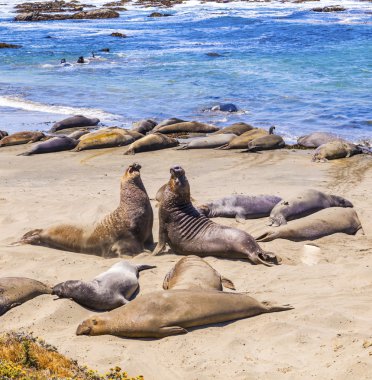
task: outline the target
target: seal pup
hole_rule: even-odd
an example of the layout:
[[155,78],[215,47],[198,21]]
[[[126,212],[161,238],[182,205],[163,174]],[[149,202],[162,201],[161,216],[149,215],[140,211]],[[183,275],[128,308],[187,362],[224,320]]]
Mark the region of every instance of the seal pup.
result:
[[311,214],[323,209],[331,207],[353,207],[353,204],[349,201],[342,197],[334,195],[326,194],[317,190],[309,189],[299,193],[296,195],[285,199],[274,207],[273,208],[270,214],[268,226],[269,225],[276,227],[287,223],[287,220],[297,219]]
[[46,138],[45,137],[44,133],[36,131],[26,131],[24,132],[19,132],[3,137],[0,141],[0,147],[17,145],[31,143],[36,142],[44,138]]
[[272,209],[281,201],[280,197],[272,195],[260,195],[256,196],[236,195],[231,195],[215,201],[198,206],[197,210],[208,218],[223,217],[241,219],[254,219],[269,216]]
[[137,153],[157,150],[169,148],[179,145],[178,141],[175,139],[167,136],[160,133],[156,133],[147,135],[131,144],[128,149],[124,154],[129,155]]
[[312,157],[312,161],[317,162],[325,162],[329,160],[337,159],[342,158],[347,158],[352,156],[356,154],[359,154],[363,152],[361,148],[354,144],[345,141],[335,140],[337,141],[332,141],[322,145],[317,148],[314,153]]
[[253,140],[259,137],[265,136],[270,134],[265,130],[260,128],[255,128],[240,135],[233,139],[227,144],[215,149],[243,149],[247,148],[248,143]]
[[106,313],[91,316],[79,325],[76,332],[77,335],[111,335],[132,338],[162,338],[168,336],[187,333],[187,328],[231,321],[254,316],[265,313],[284,311],[293,309],[290,305],[275,306],[267,302],[260,302],[245,294],[213,291],[178,290],[163,290],[142,295],[124,306]]
[[282,137],[278,135],[270,134],[269,135],[263,136],[255,139],[249,142],[248,143],[248,149],[241,152],[253,152],[265,150],[270,150],[283,148],[285,147],[285,143]]
[[189,142],[178,148],[179,150],[198,149],[211,149],[216,148],[225,144],[229,143],[232,139],[236,137],[236,135],[234,134],[221,134],[217,135],[197,138],[193,139]]
[[154,268],[156,266],[136,264],[132,264],[127,261],[120,261],[112,266],[106,271],[97,276],[91,281],[76,281],[72,280],[60,283],[53,287],[52,294],[56,295],[60,298],[70,298],[81,305],[97,311],[107,311],[126,304],[135,294],[139,288],[139,284],[138,280],[140,271]]
[[207,124],[194,121],[184,122],[169,125],[161,127],[158,126],[152,130],[156,132],[164,134],[185,133],[208,133],[215,132],[220,129],[212,125]]
[[251,130],[255,129],[254,127],[250,125],[243,122],[238,122],[240,123],[235,123],[229,126],[223,128],[216,132],[212,133],[212,135],[219,134],[234,134],[238,136],[242,135],[242,134]]
[[42,245],[63,250],[84,253],[94,254],[106,257],[119,256],[124,254],[131,255],[142,252],[144,248],[151,249],[153,244],[152,228],[153,222],[153,213],[149,199],[140,176],[140,172],[141,166],[134,162],[126,171],[121,180],[120,200],[119,207],[94,226],[87,228],[67,224],[59,225],[45,229],[37,229],[30,231],[24,235],[18,244],[27,244]]
[[64,129],[80,127],[95,126],[101,121],[97,118],[88,118],[84,116],[80,115],[75,115],[75,116],[64,119],[61,121],[54,124],[51,129],[50,132],[55,132]]
[[152,255],[157,255],[164,251],[167,243],[175,253],[183,255],[212,256],[236,259],[245,259],[255,264],[263,264],[269,266],[279,263],[275,255],[264,251],[249,234],[241,230],[217,224],[213,222],[198,212],[191,203],[190,194],[190,187],[183,168],[179,166],[174,166],[170,168],[171,178],[165,188],[159,204],[159,241]]
[[59,137],[54,137],[46,141],[40,143],[33,147],[28,151],[17,155],[19,156],[29,156],[35,154],[40,154],[70,150],[76,147],[78,141],[74,139],[67,136],[57,136]]
[[232,281],[222,276],[209,264],[204,260],[197,256],[191,255],[181,258],[175,265],[166,275],[163,282],[163,289],[167,290],[171,289],[206,290],[213,290],[222,291],[224,286],[235,291],[235,287]]
[[49,286],[46,285],[41,282],[28,278],[22,277],[4,277],[0,279],[0,316],[6,313],[10,309],[36,297],[40,295],[47,294],[51,294],[52,290]]
[[343,140],[336,135],[332,133],[324,132],[313,132],[313,133],[299,137],[297,140],[298,145],[308,148],[317,148],[321,145],[325,144],[332,141],[339,140]]
[[265,242],[280,238],[295,241],[313,240],[336,233],[343,233],[351,235],[356,234],[360,229],[363,234],[362,227],[356,212],[353,208],[349,208],[331,207],[317,212],[304,218],[290,222],[286,225],[281,226],[277,228],[272,228],[259,233],[256,238],[257,241]]

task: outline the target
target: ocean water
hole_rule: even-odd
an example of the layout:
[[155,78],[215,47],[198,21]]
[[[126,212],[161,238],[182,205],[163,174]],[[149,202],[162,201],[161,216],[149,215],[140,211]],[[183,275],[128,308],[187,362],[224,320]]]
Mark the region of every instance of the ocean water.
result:
[[[49,129],[49,124],[69,115],[80,114],[99,117],[105,125],[120,125],[128,127],[135,121],[144,118],[162,119],[172,117],[203,121],[223,127],[239,120],[263,127],[276,126],[276,132],[283,135],[288,142],[301,135],[318,130],[334,132],[353,141],[372,139],[372,6],[367,1],[332,1],[297,4],[275,2],[269,3],[248,3],[206,4],[188,3],[162,12],[172,13],[172,17],[156,18],[146,17],[156,9],[131,7],[119,19],[97,20],[54,21],[33,23],[13,23],[12,5],[0,5],[0,41],[24,45],[22,49],[0,49],[0,128],[11,132],[28,129]],[[203,111],[207,107],[226,102],[236,104],[240,111],[235,114]],[[312,7],[341,3],[348,11],[335,13],[318,13],[310,11]],[[124,32],[128,37],[122,39],[109,36],[113,32]],[[89,59],[88,64],[74,64],[80,55]],[[63,68],[59,63],[62,57],[74,65]],[[219,53],[221,57],[209,57],[206,53]],[[98,52],[103,48],[110,48],[109,53]],[[99,59],[90,59],[93,50]]]

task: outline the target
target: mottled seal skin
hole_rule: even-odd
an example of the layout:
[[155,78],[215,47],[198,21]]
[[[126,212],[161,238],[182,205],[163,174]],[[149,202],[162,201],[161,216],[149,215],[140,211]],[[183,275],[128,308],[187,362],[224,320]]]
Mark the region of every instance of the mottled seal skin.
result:
[[0,316],[2,315],[12,308],[19,305],[40,295],[47,294],[51,294],[52,289],[48,286],[38,281],[32,279],[21,277],[5,277],[0,279]]
[[153,244],[152,230],[153,220],[153,213],[149,199],[140,176],[140,164],[134,163],[128,167],[121,180],[120,203],[117,209],[108,215],[96,225],[89,227],[83,227],[66,224],[44,229],[38,229],[30,231],[23,236],[19,243],[26,244],[42,245],[63,250],[77,252],[99,255],[105,257],[115,257],[125,254],[133,255],[141,252],[146,248],[151,249]]
[[81,323],[78,327],[76,333],[78,335],[111,335],[130,338],[162,338],[167,336],[187,333],[187,328],[236,320],[255,316],[259,314],[289,310],[294,308],[288,305],[282,306],[273,306],[269,303],[262,303],[245,294],[213,291],[173,290],[164,290],[139,296],[131,302],[124,306],[109,312],[92,316]]
[[234,134],[221,134],[217,135],[198,138],[194,139],[186,144],[179,148],[180,150],[197,149],[211,149],[216,148],[225,144],[228,144],[232,139],[236,137],[236,135]]
[[277,228],[270,228],[258,234],[257,241],[267,242],[278,238],[296,241],[313,240],[336,233],[343,233],[351,235],[356,234],[360,229],[362,232],[362,227],[357,214],[354,209],[350,208],[331,207],[317,212],[304,218],[290,222],[286,225],[281,226]]
[[230,289],[235,290],[234,284],[228,279],[222,276],[210,265],[204,260],[198,256],[190,255],[179,260],[171,270],[167,273],[163,282],[163,289],[167,290],[172,289],[176,289],[197,290],[201,291],[208,290],[213,290],[222,291],[224,286]]
[[139,288],[139,284],[138,280],[140,271],[155,268],[155,266],[148,265],[132,264],[126,261],[122,261],[115,264],[110,268],[96,277],[91,281],[76,281],[72,280],[60,283],[54,286],[52,294],[56,295],[61,298],[70,298],[81,305],[94,310],[107,311],[119,307],[128,303],[135,294]]
[[232,195],[197,207],[198,211],[203,214],[208,218],[221,217],[233,218],[248,219],[260,218],[262,217],[269,216],[273,208],[281,201],[280,197],[272,195],[260,195],[256,196],[236,195]]
[[248,149],[242,152],[253,152],[265,150],[270,150],[284,148],[285,144],[285,143],[282,137],[278,135],[270,134],[269,135],[260,137],[248,142]]
[[331,207],[353,207],[353,204],[349,201],[342,197],[334,195],[326,194],[317,190],[309,189],[301,192],[295,196],[283,199],[283,201],[277,204],[271,211],[269,219],[269,225],[276,227],[287,223],[288,220],[297,219],[307,215],[309,215],[323,209]]
[[243,149],[247,148],[249,142],[257,138],[264,136],[269,135],[269,134],[266,130],[257,128],[246,132],[230,141],[229,143],[218,148],[216,149]]
[[220,129],[212,125],[207,124],[194,121],[184,122],[169,125],[161,127],[157,126],[158,127],[152,131],[164,134],[185,133],[210,133],[215,132]]
[[1,147],[24,144],[36,142],[40,140],[46,136],[41,132],[35,131],[26,131],[24,132],[18,132],[5,137],[0,140],[0,147]]
[[162,134],[154,133],[146,136],[132,143],[124,154],[128,155],[137,153],[157,150],[169,148],[177,146],[179,144],[177,140]]
[[64,119],[61,121],[54,124],[51,129],[50,132],[54,132],[65,129],[72,128],[80,127],[93,126],[97,125],[100,121],[98,118],[88,118],[82,115],[75,115],[75,116]]
[[154,129],[154,128],[157,124],[156,121],[155,121],[151,119],[146,119],[133,123],[132,131],[133,130],[140,133],[144,135]]
[[175,118],[172,118],[166,119],[162,121],[154,127],[153,132],[155,132],[159,129],[165,126],[171,125],[174,124],[187,122],[185,120],[177,118],[173,117]]
[[300,146],[308,148],[318,148],[319,146],[332,141],[338,140],[342,140],[336,135],[331,133],[325,132],[315,132],[308,135],[306,135],[302,136],[297,139],[297,142]]
[[235,123],[227,127],[225,127],[216,132],[212,133],[213,135],[218,134],[234,134],[238,136],[242,135],[242,134],[251,130],[255,129],[254,127],[250,125],[243,122],[238,122],[240,123]]
[[65,136],[58,136],[60,137],[55,137],[48,140],[40,143],[30,149],[29,151],[19,154],[23,156],[28,156],[36,154],[40,154],[56,152],[74,149],[78,143],[78,141],[72,138]]
[[8,133],[5,131],[0,130],[0,140],[5,137],[8,136]]
[[278,264],[278,260],[273,254],[263,251],[253,238],[245,232],[237,229],[217,224],[213,222],[197,211],[192,204],[190,198],[190,187],[184,171],[180,166],[174,166],[170,169],[171,175],[170,180],[165,188],[159,204],[159,242],[153,253],[155,255],[160,254],[168,244],[175,253],[183,255],[212,256],[234,259],[245,259],[255,264],[262,264],[270,266],[274,264]]
[[332,141],[322,145],[317,148],[313,154],[312,161],[317,162],[325,162],[329,160],[337,159],[342,158],[347,158],[352,156],[358,154],[362,153],[362,149],[356,145],[345,141]]

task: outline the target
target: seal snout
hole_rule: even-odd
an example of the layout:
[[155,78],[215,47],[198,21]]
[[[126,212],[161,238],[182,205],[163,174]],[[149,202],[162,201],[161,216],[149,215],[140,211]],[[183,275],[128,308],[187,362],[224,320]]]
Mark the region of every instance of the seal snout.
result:
[[170,170],[171,175],[177,178],[181,177],[185,175],[185,172],[183,168],[179,165],[175,165],[171,167]]
[[128,170],[129,173],[138,172],[140,171],[141,167],[141,165],[137,163],[132,163],[134,164],[129,165]]
[[87,322],[82,322],[78,327],[76,331],[76,335],[90,335],[91,329],[92,328],[85,323]]

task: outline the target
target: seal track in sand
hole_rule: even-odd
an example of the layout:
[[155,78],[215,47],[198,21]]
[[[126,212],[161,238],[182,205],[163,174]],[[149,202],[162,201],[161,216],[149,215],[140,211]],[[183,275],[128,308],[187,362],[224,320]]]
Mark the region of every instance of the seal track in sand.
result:
[[87,162],[97,157],[107,154],[111,153],[116,149],[122,147],[113,147],[111,148],[103,148],[98,152],[91,154],[80,160],[80,164],[90,166]]

